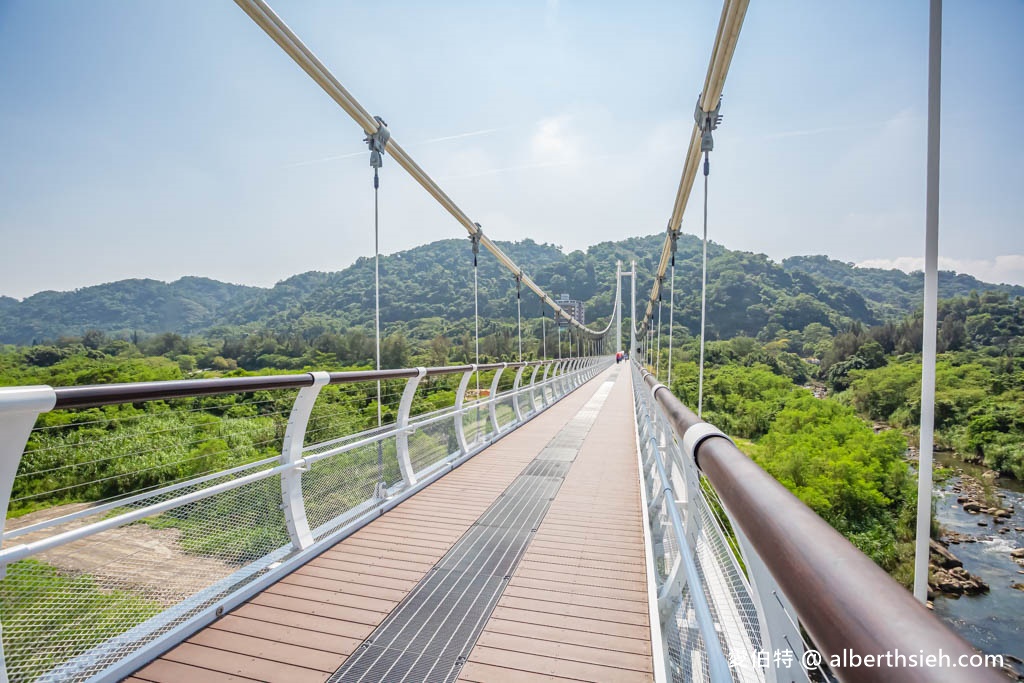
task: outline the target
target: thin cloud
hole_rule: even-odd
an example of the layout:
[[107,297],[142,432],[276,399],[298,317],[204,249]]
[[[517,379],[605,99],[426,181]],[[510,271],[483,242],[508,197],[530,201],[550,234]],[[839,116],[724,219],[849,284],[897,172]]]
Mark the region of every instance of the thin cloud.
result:
[[355,152],[345,154],[328,156],[317,159],[309,160],[287,164],[282,168],[293,168],[323,163],[331,161],[344,159],[367,155],[369,152],[365,151]]
[[840,126],[788,131],[768,134],[764,136],[764,139],[773,140],[816,135],[828,133],[870,129],[879,127],[884,124],[863,124],[859,125]]
[[891,118],[869,123],[822,127],[771,133],[764,135],[763,139],[773,140],[833,133],[883,128],[901,123],[913,117],[913,113],[909,111],[901,111]]
[[487,135],[511,129],[511,126],[506,126],[504,127],[492,128],[446,136],[426,140],[416,143],[411,146],[431,144],[444,141]]
[[[466,138],[487,135],[506,130],[512,127],[507,126],[505,127],[491,128],[445,136],[419,141],[409,145],[409,147],[413,147]],[[287,164],[282,168],[294,168],[367,155],[369,151],[363,150],[362,151],[330,156]]]
[[[989,259],[962,259],[940,256],[939,261],[940,269],[973,275],[979,279],[988,282],[1024,285],[1024,254],[1005,254]],[[859,262],[858,266],[868,268],[897,269],[909,273],[923,271],[923,258],[918,256],[901,256],[893,258],[870,259]]]
[[547,0],[544,12],[544,23],[545,29],[549,31],[553,30],[557,27],[560,8],[560,4],[559,0]]
[[607,154],[583,158],[576,158],[567,160],[516,165],[491,169],[473,173],[453,176],[447,176],[442,180],[456,180],[474,178],[515,171],[570,166],[618,157],[627,156],[623,153],[616,154]]

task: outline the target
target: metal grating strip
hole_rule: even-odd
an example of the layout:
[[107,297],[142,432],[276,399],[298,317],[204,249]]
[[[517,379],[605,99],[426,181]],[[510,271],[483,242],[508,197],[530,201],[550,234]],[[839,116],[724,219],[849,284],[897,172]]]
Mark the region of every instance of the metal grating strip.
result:
[[440,682],[454,681],[544,516],[603,405],[619,372],[617,368],[578,412],[425,577],[330,678],[328,683],[351,682]]

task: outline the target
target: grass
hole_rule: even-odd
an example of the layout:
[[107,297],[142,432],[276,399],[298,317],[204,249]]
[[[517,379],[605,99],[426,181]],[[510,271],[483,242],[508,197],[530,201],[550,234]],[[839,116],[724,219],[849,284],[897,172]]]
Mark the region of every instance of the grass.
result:
[[54,667],[139,624],[163,610],[161,605],[123,590],[103,588],[90,574],[69,574],[41,561],[29,559],[12,564],[0,584],[0,621],[3,625],[3,646],[11,682],[34,680]]

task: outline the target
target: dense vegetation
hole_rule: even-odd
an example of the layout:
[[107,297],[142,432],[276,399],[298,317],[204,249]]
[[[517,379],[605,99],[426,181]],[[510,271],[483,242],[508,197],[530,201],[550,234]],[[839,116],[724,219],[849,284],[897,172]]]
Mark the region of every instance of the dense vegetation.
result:
[[[771,474],[896,578],[907,584],[912,578],[914,505],[916,498],[911,475],[903,458],[907,440],[896,430],[876,434],[851,408],[834,400],[816,398],[810,389],[799,386],[815,369],[785,349],[785,343],[762,344],[746,337],[708,345],[703,417],[739,439],[740,446]],[[697,403],[698,370],[695,345],[691,343],[682,347],[682,361],[673,366],[673,392],[691,406]]]
[[[66,292],[43,292],[20,301],[0,296],[0,343],[28,345],[82,335],[92,328],[123,339],[143,339],[164,333],[248,342],[248,337],[271,335],[278,344],[311,343],[323,334],[343,335],[359,327],[364,335],[371,329],[373,302],[373,259],[362,258],[338,273],[309,272],[293,276],[270,288],[245,287],[192,276],[167,284],[151,280],[127,280]],[[849,321],[869,325],[913,313],[920,300],[921,278],[900,272],[856,268],[824,257],[796,257],[777,264],[763,255],[730,250],[712,243],[709,254],[709,336],[728,339],[738,335],[773,337],[778,330],[802,330],[813,321],[835,330]],[[403,330],[413,338],[424,342],[441,333],[456,341],[473,311],[470,242],[454,239],[440,241],[381,258],[382,319],[387,330]],[[608,316],[613,302],[615,262],[638,261],[638,294],[649,291],[663,238],[662,234],[597,244],[584,251],[564,253],[556,246],[527,241],[500,244],[509,255],[529,268],[529,275],[553,295],[565,292],[587,303],[588,319]],[[681,236],[677,260],[677,321],[692,334],[699,330],[700,242],[695,236]],[[487,253],[480,258],[481,315],[483,320],[515,320],[515,286],[513,278]],[[988,285],[968,276],[942,273],[940,290],[945,298],[996,289],[1018,296],[1024,288]],[[540,314],[539,303],[533,293],[523,293],[524,316],[536,319]]]
[[[1024,370],[1019,359],[1024,352],[1024,299],[991,292],[943,301],[939,307],[938,357],[935,413],[937,446],[955,450],[968,458],[1008,475],[1024,479]],[[921,320],[918,314],[899,323],[868,329],[852,329],[837,336],[822,362],[822,372],[839,399],[855,408],[864,417],[902,428],[914,428],[920,418]]]

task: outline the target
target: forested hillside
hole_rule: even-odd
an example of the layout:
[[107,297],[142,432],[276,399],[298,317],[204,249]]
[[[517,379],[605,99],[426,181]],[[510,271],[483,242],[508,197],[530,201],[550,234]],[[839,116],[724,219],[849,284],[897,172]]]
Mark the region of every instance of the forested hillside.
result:
[[[270,288],[240,286],[197,277],[186,277],[169,284],[151,280],[127,280],[66,292],[42,292],[20,301],[0,296],[0,342],[25,345],[53,341],[63,336],[80,336],[91,329],[128,340],[165,333],[227,337],[258,332],[311,340],[324,333],[344,333],[356,326],[368,331],[373,311],[373,259],[362,258],[336,273],[309,272],[293,276]],[[725,339],[740,335],[770,337],[780,330],[800,330],[814,322],[836,330],[850,321],[870,325],[908,315],[919,305],[921,278],[893,270],[861,269],[822,257],[795,257],[778,264],[763,255],[734,251],[712,243],[709,252],[709,336]],[[472,259],[469,240],[450,239],[381,257],[382,320],[387,325],[400,324],[411,336],[426,339],[472,316]],[[514,259],[530,269],[529,274],[552,294],[568,293],[587,302],[588,320],[606,317],[611,311],[616,260],[638,259],[638,297],[649,292],[662,241],[662,234],[599,244],[566,254],[555,246],[528,241],[500,245]],[[686,234],[680,239],[677,260],[677,320],[693,334],[699,326],[700,241]],[[480,259],[481,316],[488,320],[515,318],[514,279],[486,252]],[[942,274],[942,297],[992,290],[1024,295],[1024,288],[990,285],[966,275]],[[535,295],[525,293],[523,314],[536,318],[541,312]]]
[[[920,273],[908,274],[902,271],[859,267],[820,255],[810,256],[795,256],[783,260],[782,265],[787,271],[806,273],[823,280],[837,283],[853,288],[867,298],[872,308],[880,317],[888,319],[906,314],[918,308],[923,298],[923,277]],[[1000,291],[1013,296],[1024,296],[1024,286],[995,285],[981,281],[969,275],[943,271],[939,275],[940,298],[950,298],[969,295],[973,291]]]

